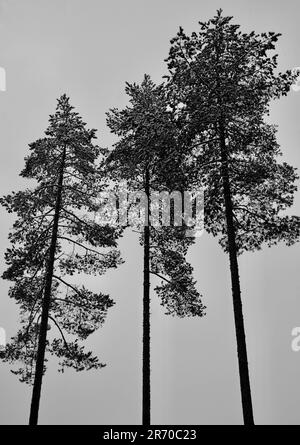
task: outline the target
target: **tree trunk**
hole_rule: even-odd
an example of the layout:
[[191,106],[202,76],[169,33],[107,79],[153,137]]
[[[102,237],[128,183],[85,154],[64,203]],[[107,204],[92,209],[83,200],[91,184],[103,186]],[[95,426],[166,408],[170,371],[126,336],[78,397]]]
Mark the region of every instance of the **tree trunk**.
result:
[[225,205],[229,254],[232,288],[233,303],[237,344],[237,348],[239,369],[242,403],[244,422],[245,425],[254,425],[252,401],[248,365],[246,342],[241,296],[238,265],[234,223],[233,220],[233,211],[230,186],[228,166],[228,158],[225,139],[225,133],[222,121],[219,125],[219,133],[222,164],[222,169],[223,189]]
[[66,152],[66,148],[64,148],[62,158],[62,163],[57,188],[57,194],[55,207],[55,211],[49,254],[45,284],[44,294],[40,327],[38,345],[35,373],[33,388],[30,414],[29,425],[37,425],[38,421],[38,417],[41,391],[43,375],[45,354],[47,337],[47,332],[49,313],[51,298],[51,293],[56,247],[57,241],[59,217],[61,206],[62,189]]
[[150,426],[150,266],[150,226],[149,228],[150,220],[149,216],[150,204],[149,170],[147,166],[145,174],[145,192],[147,196],[147,200],[144,231],[144,271],[143,294],[143,383],[142,422],[144,426]]

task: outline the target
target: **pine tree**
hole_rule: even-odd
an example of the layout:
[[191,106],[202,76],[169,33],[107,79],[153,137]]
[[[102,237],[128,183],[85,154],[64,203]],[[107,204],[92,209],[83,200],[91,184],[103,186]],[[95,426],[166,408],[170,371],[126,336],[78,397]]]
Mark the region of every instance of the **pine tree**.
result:
[[109,127],[119,138],[107,158],[107,167],[111,177],[116,183],[121,180],[126,181],[126,188],[129,194],[138,191],[144,192],[146,196],[144,221],[138,220],[136,227],[142,230],[140,241],[144,251],[143,298],[143,425],[150,425],[150,395],[150,276],[154,275],[161,279],[161,283],[155,289],[167,314],[179,316],[203,316],[205,308],[201,301],[201,296],[197,290],[192,275],[192,268],[185,258],[188,248],[194,242],[193,237],[187,237],[187,227],[183,224],[177,227],[173,224],[164,227],[153,223],[154,208],[158,205],[152,199],[153,192],[183,190],[186,179],[182,167],[183,159],[180,155],[178,140],[178,131],[173,113],[168,110],[168,99],[163,85],[156,86],[146,74],[141,85],[127,83],[126,92],[129,97],[130,105],[123,110],[113,109],[109,111],[107,122]]
[[181,27],[176,37],[171,40],[171,47],[167,61],[169,70],[168,83],[169,93],[174,103],[181,103],[180,119],[189,148],[190,158],[190,181],[201,184],[205,189],[205,229],[214,236],[218,237],[222,247],[229,254],[242,402],[244,423],[250,425],[254,424],[239,275],[238,255],[245,251],[260,249],[263,244],[271,245],[283,240],[289,245],[299,240],[300,218],[295,216],[287,216],[281,213],[292,205],[297,175],[295,169],[286,163],[279,163],[277,158],[281,153],[276,140],[276,127],[266,122],[271,100],[286,95],[295,78],[291,71],[276,73],[277,55],[270,56],[280,35],[272,32],[259,35],[252,32],[248,34],[240,32],[239,26],[231,23],[232,17],[224,17],[220,9],[214,18],[204,23],[200,22],[200,31],[187,36]]
[[9,292],[19,306],[21,314],[21,329],[7,346],[3,359],[12,364],[21,362],[22,366],[12,372],[18,375],[21,381],[33,385],[30,419],[30,425],[37,425],[43,374],[46,369],[46,352],[58,357],[61,373],[67,366],[79,371],[105,367],[92,352],[86,352],[79,340],[84,340],[104,323],[108,310],[115,303],[109,296],[100,292],[95,293],[64,278],[79,273],[101,275],[109,268],[115,268],[121,261],[115,242],[119,233],[115,228],[97,223],[94,216],[98,209],[97,195],[104,187],[97,175],[97,161],[101,151],[93,142],[95,131],[86,129],[86,125],[70,104],[67,96],[63,94],[58,101],[55,114],[50,116],[49,125],[44,137],[30,144],[30,153],[25,160],[25,167],[21,173],[22,177],[36,180],[36,188],[12,193],[0,200],[9,213],[16,213],[16,219],[9,237],[11,244],[5,255],[8,266],[2,277],[14,283]]

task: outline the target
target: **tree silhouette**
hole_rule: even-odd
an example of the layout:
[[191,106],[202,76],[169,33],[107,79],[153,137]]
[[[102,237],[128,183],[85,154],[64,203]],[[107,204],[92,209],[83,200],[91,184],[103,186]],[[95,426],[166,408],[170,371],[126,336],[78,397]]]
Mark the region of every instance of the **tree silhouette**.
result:
[[193,269],[187,262],[185,258],[189,246],[194,242],[193,237],[187,237],[187,227],[183,224],[177,227],[171,222],[171,226],[162,226],[153,223],[153,215],[155,207],[159,213],[163,210],[152,200],[152,192],[164,190],[168,192],[184,189],[184,183],[186,179],[181,168],[183,161],[178,145],[178,130],[175,123],[173,114],[168,111],[168,99],[163,85],[156,86],[146,74],[141,85],[126,83],[126,92],[129,97],[130,105],[123,110],[113,109],[107,114],[107,122],[109,127],[119,138],[107,158],[107,167],[111,177],[116,183],[121,180],[126,181],[126,187],[130,194],[138,190],[144,192],[146,197],[144,221],[137,222],[136,226],[142,230],[140,240],[144,253],[143,296],[143,425],[150,425],[150,274],[160,278],[161,282],[155,289],[167,314],[179,316],[203,316],[205,308],[201,301],[201,297],[196,288],[192,273]]
[[[13,363],[22,362],[22,367],[13,371],[22,381],[33,385],[30,419],[30,425],[37,424],[43,374],[46,369],[46,352],[59,357],[60,371],[67,367],[72,367],[77,371],[102,368],[104,365],[90,352],[85,352],[79,341],[84,340],[104,323],[108,309],[115,303],[107,294],[91,292],[83,286],[76,285],[64,277],[80,273],[101,275],[109,268],[116,267],[121,261],[115,242],[120,232],[115,228],[98,224],[93,216],[98,210],[97,193],[103,189],[103,184],[96,174],[97,169],[96,162],[100,154],[100,149],[94,145],[95,131],[86,129],[86,125],[72,107],[67,96],[63,94],[58,101],[55,114],[50,116],[49,125],[44,138],[38,140],[30,145],[30,155],[25,159],[26,163],[21,177],[35,179],[38,185],[32,190],[15,192],[1,199],[1,204],[5,206],[9,213],[15,212],[17,217],[9,237],[11,244],[5,255],[8,266],[2,278],[15,282],[8,293],[20,307],[21,317],[21,329],[7,346],[3,360]],[[47,332],[52,326],[56,329],[58,336]],[[74,340],[68,339],[66,335],[76,336]]]
[[179,119],[189,142],[190,164],[190,181],[200,184],[205,188],[205,229],[218,238],[222,247],[229,254],[242,402],[245,425],[254,425],[239,275],[237,256],[247,250],[260,249],[263,244],[271,245],[283,240],[289,245],[299,240],[300,222],[299,216],[284,216],[281,212],[292,205],[297,176],[294,168],[285,163],[278,163],[277,158],[281,153],[276,140],[276,128],[266,122],[270,101],[287,94],[295,77],[290,71],[276,74],[277,55],[270,56],[268,51],[273,50],[280,34],[272,32],[259,35],[252,32],[248,34],[240,32],[239,26],[231,23],[232,17],[224,17],[220,9],[214,18],[204,23],[200,22],[200,31],[187,36],[181,27],[176,37],[171,40],[171,47],[167,61],[169,70],[168,86],[173,103],[182,104]]

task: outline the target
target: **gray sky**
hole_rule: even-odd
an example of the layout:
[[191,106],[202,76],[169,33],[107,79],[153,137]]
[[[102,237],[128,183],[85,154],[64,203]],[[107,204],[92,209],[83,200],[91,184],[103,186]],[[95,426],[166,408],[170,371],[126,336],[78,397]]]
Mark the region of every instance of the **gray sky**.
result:
[[[42,136],[47,124],[49,114],[54,112],[57,97],[66,92],[88,126],[98,128],[99,145],[108,146],[114,141],[105,124],[105,112],[112,106],[123,107],[127,101],[124,91],[125,81],[140,82],[146,72],[158,83],[167,70],[164,61],[168,53],[169,41],[176,33],[180,24],[188,32],[197,31],[197,23],[211,18],[220,7],[247,31],[273,31],[283,33],[277,48],[281,70],[300,66],[299,0],[250,0],[185,0],[106,0],[2,0],[0,4],[0,66],[7,70],[7,92],[0,92],[0,195],[31,184],[18,177],[27,153],[27,144]],[[152,424],[240,424],[242,419],[228,260],[215,240],[204,234],[190,252],[189,257],[195,269],[195,277],[207,308],[207,316],[202,319],[179,320],[165,316],[155,294],[152,305]],[[120,243],[126,263],[117,270],[99,278],[88,279],[86,283],[93,289],[111,293],[117,304],[110,310],[105,326],[91,337],[87,343],[108,366],[97,372],[76,373],[71,370],[62,375],[57,373],[55,361],[50,360],[42,391],[40,424],[141,424],[142,296],[142,253],[134,234],[128,234]],[[280,246],[241,256],[240,268],[255,419],[257,424],[300,424],[300,354],[291,350],[291,330],[300,324],[300,293],[299,266],[300,244],[290,247]],[[284,153],[284,160],[300,168],[299,131],[300,92],[292,92],[273,106],[271,118],[279,127],[278,138]],[[9,366],[0,363],[0,424],[25,424],[28,420],[31,390],[10,373]],[[0,325],[6,329],[8,338],[16,333],[19,312],[7,295],[9,282],[0,281]],[[0,256],[1,273],[4,268],[3,255],[7,245],[7,235],[13,220],[1,207]],[[298,191],[293,213],[299,215],[300,195]]]

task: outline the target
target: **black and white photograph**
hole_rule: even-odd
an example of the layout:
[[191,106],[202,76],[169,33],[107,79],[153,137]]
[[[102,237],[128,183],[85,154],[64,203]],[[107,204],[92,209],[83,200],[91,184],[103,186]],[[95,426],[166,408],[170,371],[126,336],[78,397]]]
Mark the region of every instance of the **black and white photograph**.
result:
[[300,2],[296,0],[151,0],[0,0],[0,242],[0,426],[82,426],[93,432],[94,439],[139,442],[143,440],[201,440],[203,427],[300,425],[300,33]]

